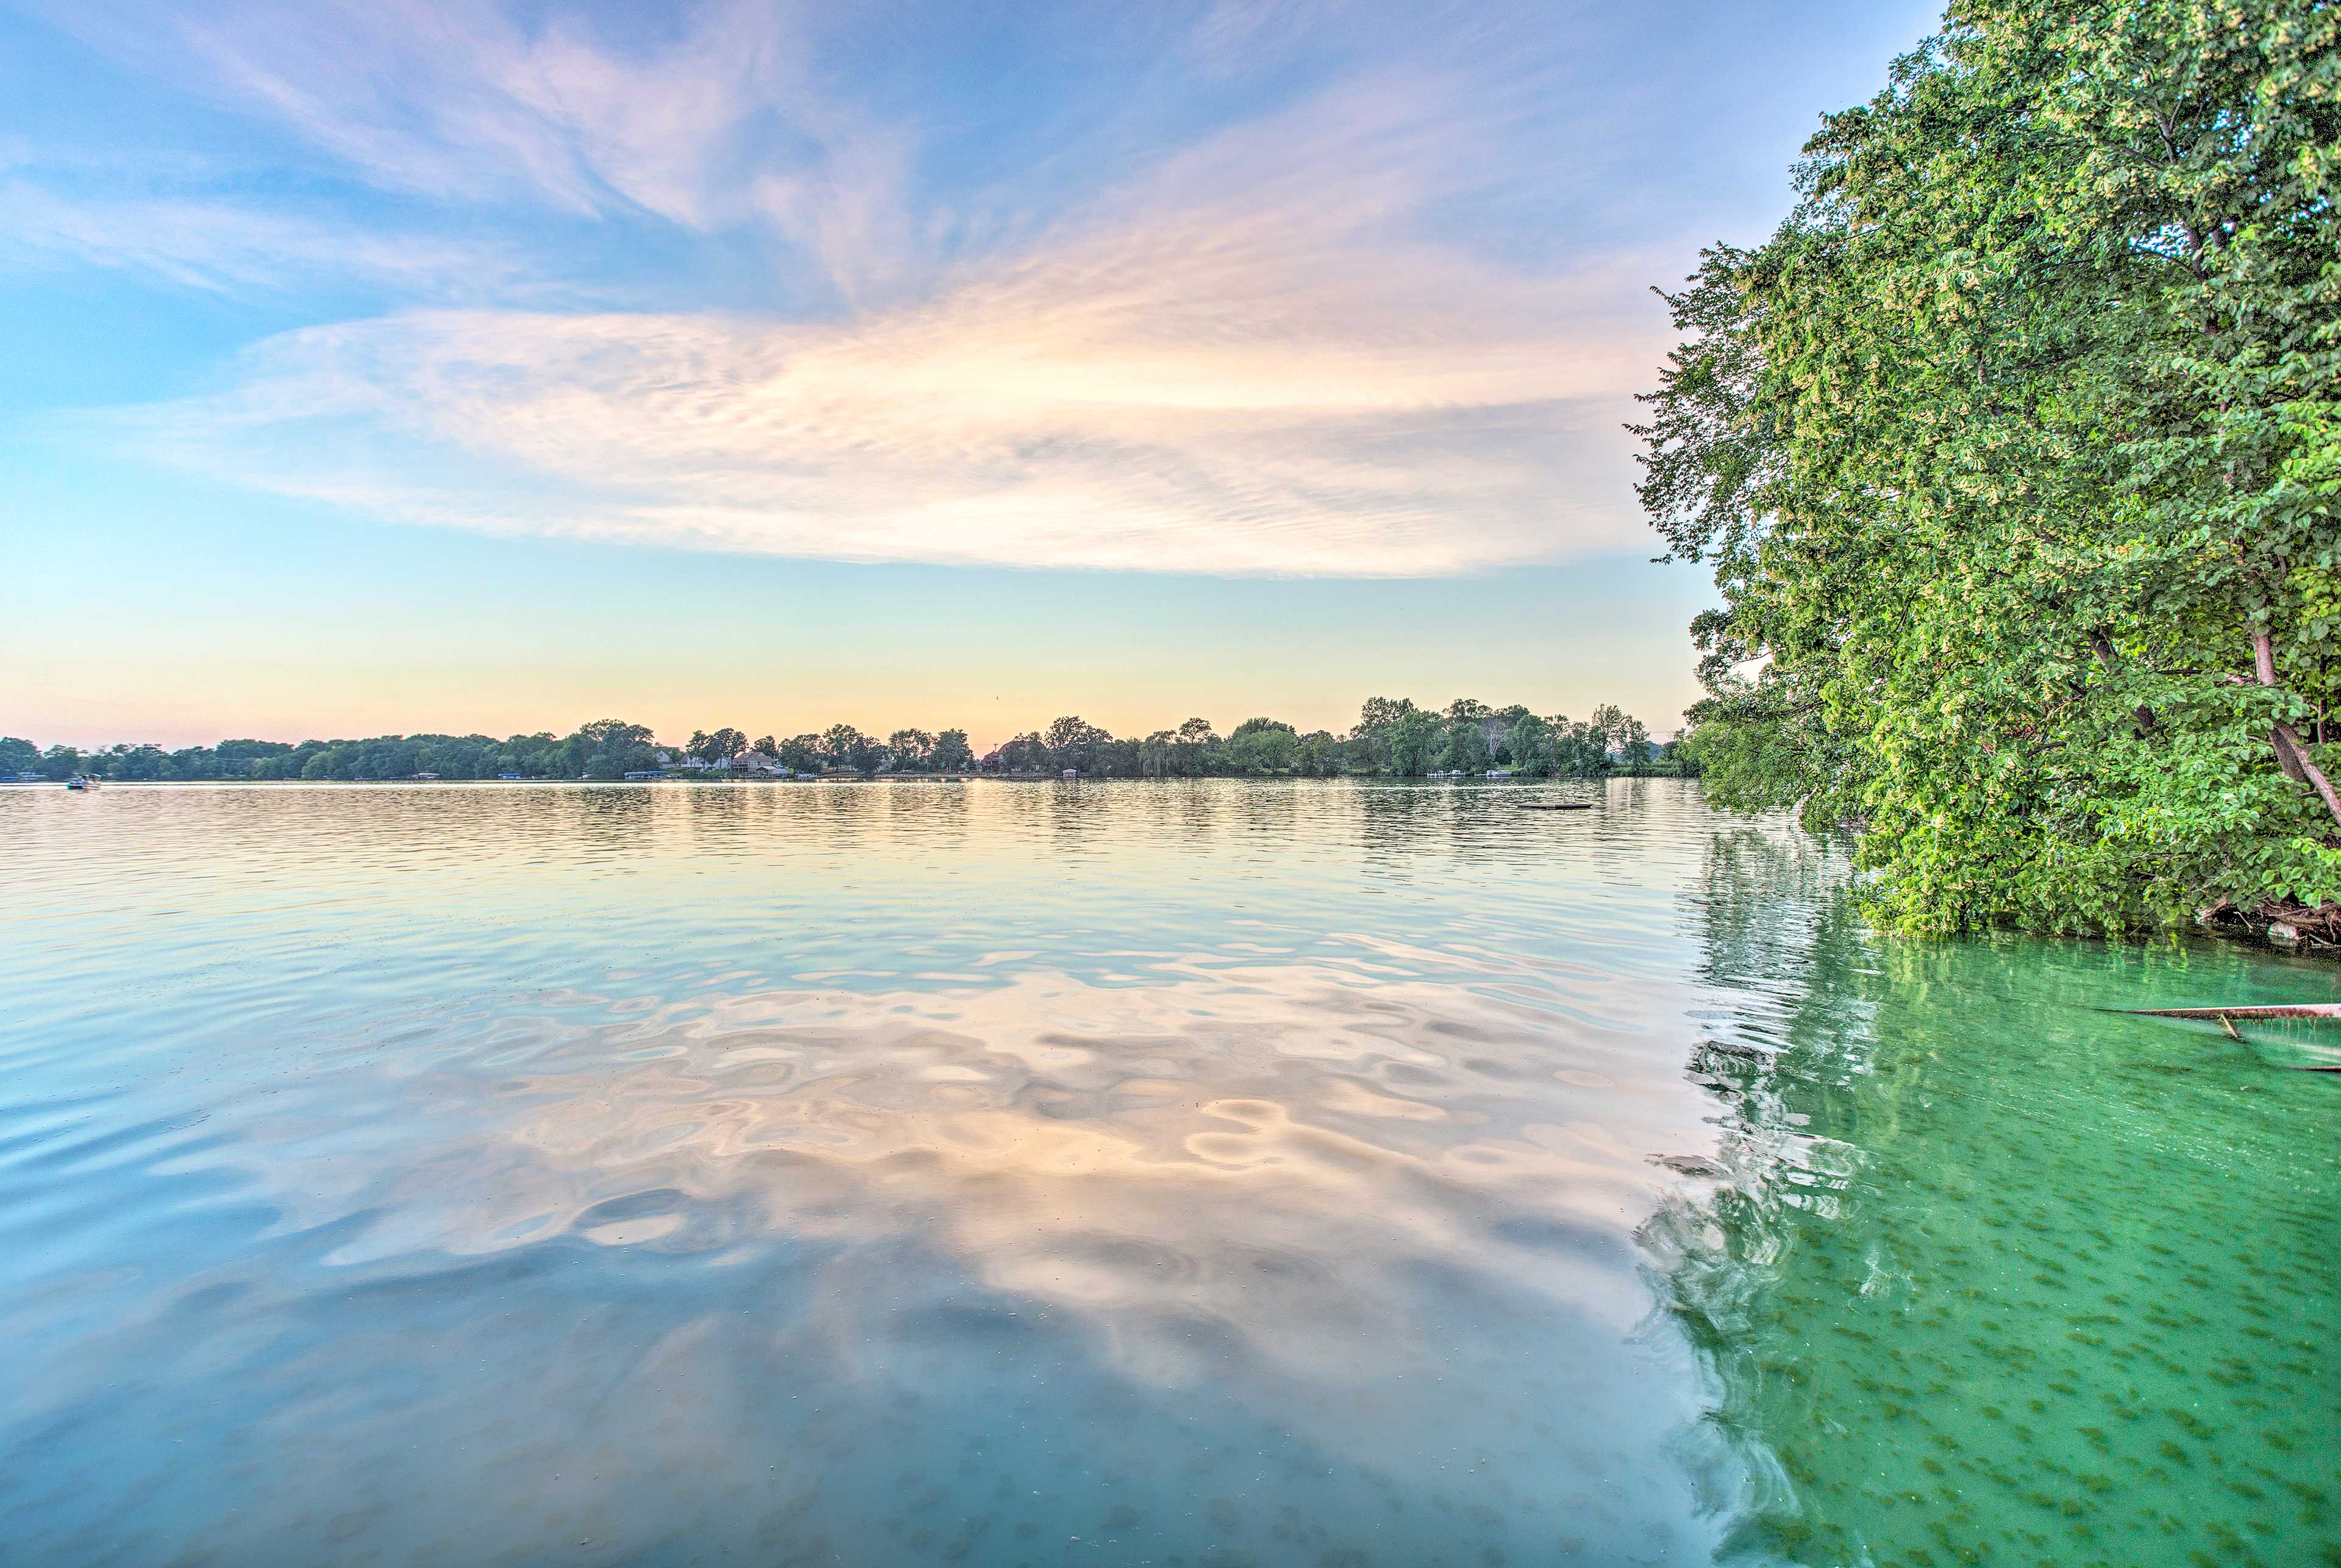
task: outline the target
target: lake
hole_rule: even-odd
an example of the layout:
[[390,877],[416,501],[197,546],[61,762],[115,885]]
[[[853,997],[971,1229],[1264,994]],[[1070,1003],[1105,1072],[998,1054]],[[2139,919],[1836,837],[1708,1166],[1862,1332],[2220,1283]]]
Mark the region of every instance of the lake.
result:
[[[1843,860],[1780,825],[1721,818],[1677,780],[1539,788],[1331,784],[164,787],[0,792],[0,1501],[10,1562],[1091,1564],[2161,1563],[2341,1563],[2341,1076],[2286,1071],[2313,1040],[2107,1014],[2106,1007],[2334,1000],[2341,969],[2217,944],[1880,940],[1848,908]],[[1599,810],[1524,813],[1520,800],[1563,796]]]

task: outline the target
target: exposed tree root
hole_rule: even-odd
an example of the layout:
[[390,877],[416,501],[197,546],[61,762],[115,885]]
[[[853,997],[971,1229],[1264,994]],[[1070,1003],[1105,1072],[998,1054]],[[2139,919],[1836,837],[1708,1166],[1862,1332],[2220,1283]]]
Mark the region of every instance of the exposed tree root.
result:
[[2305,905],[2296,902],[2265,903],[2247,909],[2226,901],[2197,911],[2197,922],[2207,929],[2231,934],[2246,934],[2304,950],[2341,951],[2341,904]]

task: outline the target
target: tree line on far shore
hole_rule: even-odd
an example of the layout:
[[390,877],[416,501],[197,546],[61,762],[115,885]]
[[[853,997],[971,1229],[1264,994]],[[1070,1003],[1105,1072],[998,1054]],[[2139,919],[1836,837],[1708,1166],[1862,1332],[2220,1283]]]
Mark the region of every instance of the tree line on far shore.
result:
[[403,780],[426,773],[443,779],[613,779],[696,764],[733,773],[751,766],[799,774],[925,774],[974,772],[1078,774],[1103,778],[1398,776],[1503,769],[1523,776],[1589,776],[1608,772],[1679,774],[1697,771],[1689,745],[1652,744],[1641,722],[1606,704],[1583,721],[1459,698],[1442,710],[1418,707],[1411,700],[1375,697],[1364,704],[1359,723],[1340,736],[1263,717],[1247,719],[1223,736],[1202,717],[1141,737],[1119,737],[1074,715],[1059,718],[1044,730],[1018,735],[979,759],[961,729],[894,731],[882,739],[848,724],[782,739],[727,727],[694,733],[686,744],[661,745],[649,727],[616,720],[594,721],[563,737],[548,732],[510,736],[416,734],[294,743],[238,739],[175,750],[126,744],[88,752],[0,736],[0,778],[92,776],[126,782]]

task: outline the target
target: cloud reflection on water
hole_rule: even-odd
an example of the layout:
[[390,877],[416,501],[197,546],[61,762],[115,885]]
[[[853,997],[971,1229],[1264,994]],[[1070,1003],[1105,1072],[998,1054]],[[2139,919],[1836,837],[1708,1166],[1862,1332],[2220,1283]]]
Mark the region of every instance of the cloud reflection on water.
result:
[[434,1135],[405,1138],[395,1167],[361,1166],[335,1191],[339,1144],[302,1140],[291,1125],[257,1124],[221,1154],[236,1164],[274,1150],[264,1181],[291,1232],[364,1215],[324,1261],[363,1269],[435,1253],[460,1259],[576,1239],[673,1257],[752,1262],[777,1238],[858,1252],[916,1242],[993,1296],[1079,1326],[1098,1368],[1144,1388],[1191,1390],[1225,1379],[1290,1390],[1293,1421],[1332,1453],[1396,1466],[1380,1419],[1417,1420],[1453,1348],[1419,1276],[1466,1266],[1480,1289],[1568,1313],[1586,1333],[1622,1343],[1648,1308],[1627,1233],[1655,1185],[1637,1151],[1672,1135],[1665,1118],[1606,1107],[1597,1124],[1556,1065],[1629,1076],[1646,1041],[1620,1030],[1557,1033],[1549,1014],[1423,984],[1356,990],[1341,972],[1242,968],[1155,988],[1092,989],[1068,976],[1025,974],[997,988],[935,993],[782,992],[658,1003],[572,994],[536,1018],[503,1016],[489,1045],[420,1076],[334,1081],[330,1112],[297,1098],[268,1119],[376,1118],[425,1104]]
[[[42,1321],[68,1362],[34,1404],[85,1433],[54,1462],[100,1493],[141,1471],[218,1550],[325,1542],[331,1519],[394,1555],[432,1539],[411,1499],[516,1551],[590,1513],[613,1557],[662,1557],[673,1540],[879,1561],[1089,1561],[1071,1540],[1124,1507],[1141,1555],[1285,1563],[1379,1547],[1381,1561],[1579,1550],[1590,1562],[1702,1548],[1682,1437],[1699,1408],[1686,1350],[1651,1310],[1631,1233],[1669,1182],[1645,1156],[1696,1144],[1698,1100],[1679,1080],[1685,992],[1613,944],[1676,864],[1634,857],[1679,822],[1679,796],[1644,818],[1623,793],[1592,854],[1533,861],[1487,802],[1363,802],[1351,791],[1250,791],[971,803],[964,813],[870,794],[625,804],[642,833],[600,842],[586,791],[466,801],[418,834],[423,794],[173,796],[156,810],[203,816],[244,861],[152,884],[205,894],[130,936],[171,980],[137,1008],[151,1041],[111,1060],[112,1091],[154,1114],[106,1176],[150,1250],[71,1323]],[[213,1472],[273,1473],[296,1453],[314,1488],[234,1485],[235,1513],[174,1491],[168,1461],[93,1393],[101,1365],[162,1366],[165,1339],[204,1350],[150,1385],[144,1403],[202,1431]],[[300,885],[295,851],[363,861],[370,897],[334,917],[284,921],[265,884]],[[1162,814],[1194,809],[1174,846],[1197,889],[1131,905],[1122,874],[1165,854]],[[738,918],[737,900],[782,873],[830,916]],[[67,1558],[117,1527],[49,1497],[41,1514]],[[128,1236],[42,1241],[119,1272]],[[170,856],[129,817],[96,854]],[[1360,852],[1374,811],[1402,814],[1384,862]],[[27,1034],[17,1042],[53,1080],[82,1074]],[[1086,855],[1035,860],[1032,846],[1073,830]],[[1397,866],[1387,903],[1357,892]],[[673,1465],[709,1495],[678,1501]]]

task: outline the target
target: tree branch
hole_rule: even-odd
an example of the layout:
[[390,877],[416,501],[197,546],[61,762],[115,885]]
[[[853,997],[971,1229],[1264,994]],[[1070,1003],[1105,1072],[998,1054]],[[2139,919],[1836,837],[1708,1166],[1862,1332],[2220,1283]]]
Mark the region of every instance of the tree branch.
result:
[[2289,763],[2286,771],[2312,784],[2326,804],[2336,824],[2341,824],[2341,796],[2306,751],[2296,734],[2287,724],[2278,720],[2274,726],[2274,734],[2280,755],[2288,754]]
[[[2288,726],[2278,721],[2272,733],[2272,739],[2281,768],[2287,777],[2296,783],[2308,783],[2308,776],[2305,767],[2306,759],[2298,753],[2296,738],[2288,744],[2286,739],[2291,734]],[[2265,629],[2256,629],[2252,634],[2256,669],[2258,684],[2265,689],[2277,686],[2274,664],[2271,636]],[[2336,820],[2341,820],[2341,806],[2336,806]]]
[[[2279,719],[2272,724],[2272,740],[2285,774],[2295,781],[2311,784],[2322,799],[2337,825],[2341,825],[2341,797],[2288,724]],[[2256,673],[2263,688],[2276,686],[2271,637],[2264,628],[2253,632]]]

